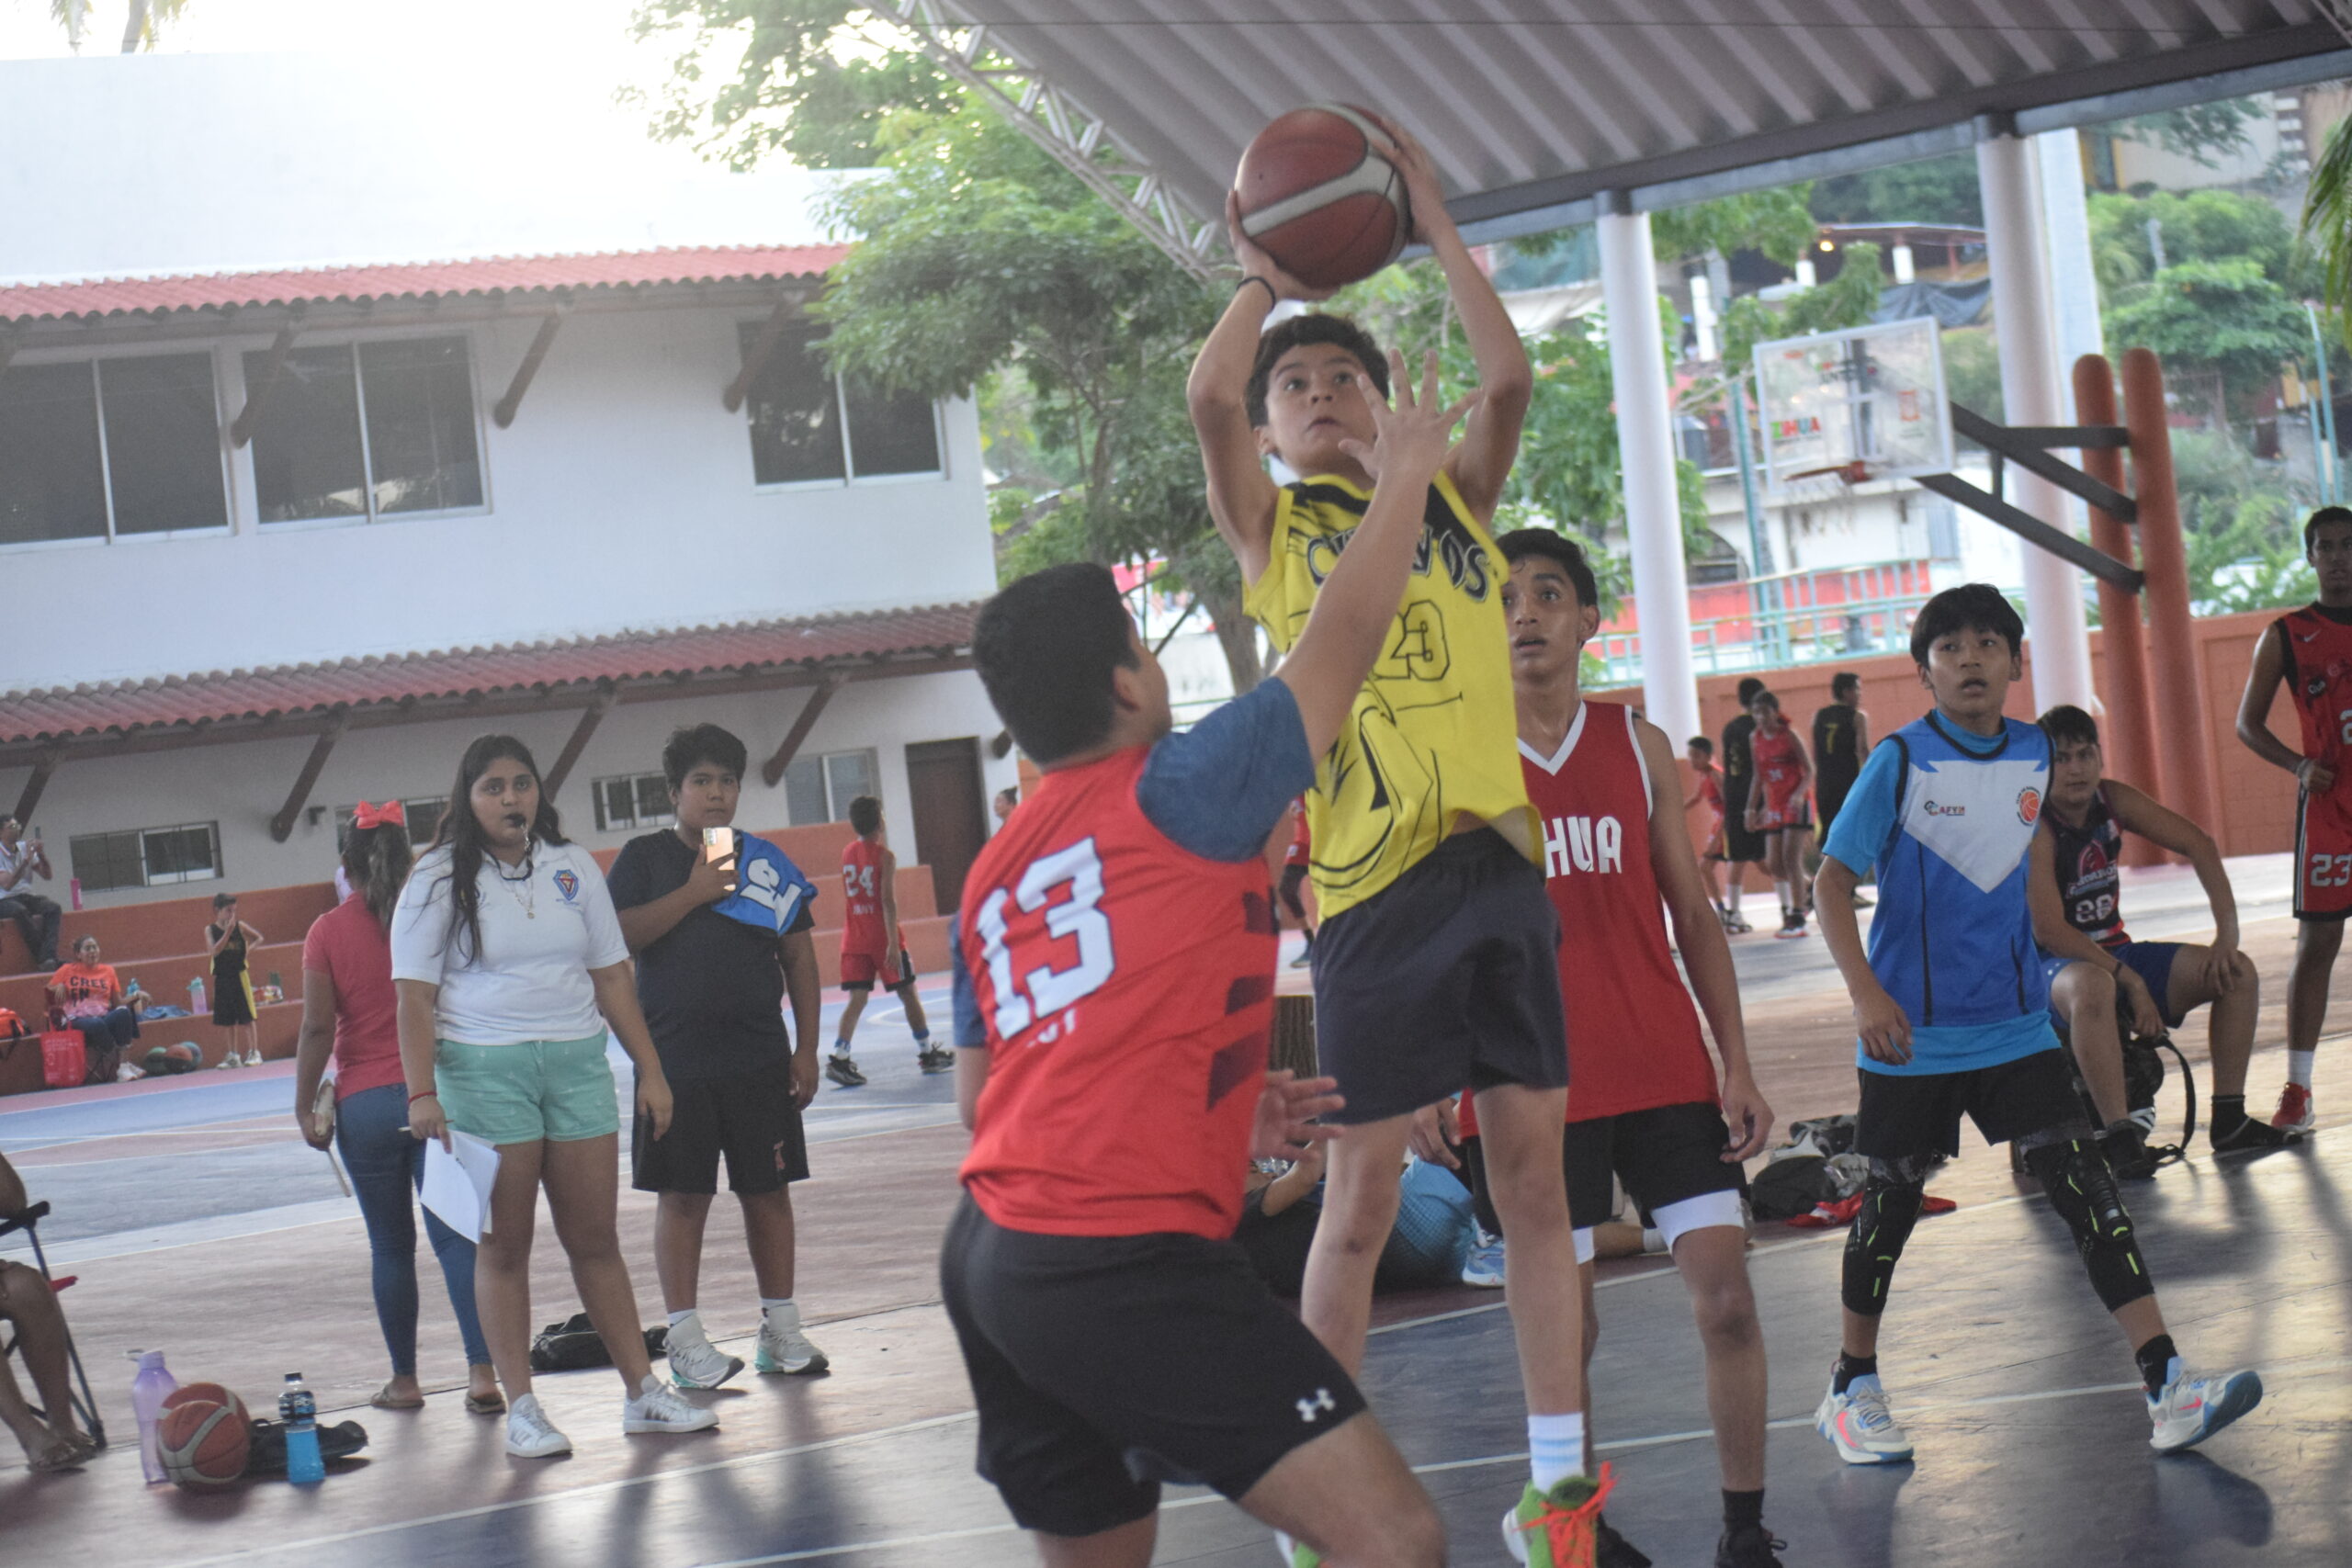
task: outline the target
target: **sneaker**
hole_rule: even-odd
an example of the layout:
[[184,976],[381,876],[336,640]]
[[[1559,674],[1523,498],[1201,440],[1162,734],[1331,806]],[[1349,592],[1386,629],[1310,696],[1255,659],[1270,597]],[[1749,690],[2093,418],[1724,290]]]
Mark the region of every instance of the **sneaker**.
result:
[[639,1396],[623,1402],[623,1427],[626,1434],[695,1431],[718,1427],[719,1419],[717,1412],[688,1403],[650,1372],[641,1383]]
[[2225,1427],[2257,1406],[2265,1393],[2259,1372],[2250,1370],[2205,1377],[2190,1377],[2177,1356],[2171,1360],[2170,1380],[2159,1394],[2148,1396],[2149,1412],[2154,1428],[2150,1445],[2161,1453],[2189,1448]]
[[1831,1442],[1845,1461],[1855,1465],[1905,1462],[1913,1459],[1913,1445],[1891,1415],[1885,1393],[1876,1373],[1854,1377],[1844,1394],[1836,1393],[1834,1382],[1815,1413],[1816,1429]]
[[837,1051],[831,1055],[825,1068],[826,1076],[842,1089],[865,1086],[867,1080],[848,1054]]
[[2127,1118],[2110,1124],[2100,1136],[2099,1146],[2113,1175],[2121,1179],[2148,1179],[2154,1177],[2157,1168],[2157,1160],[2147,1149],[2143,1132],[2136,1122]]
[[1275,1534],[1275,1544],[1280,1560],[1284,1568],[1321,1568],[1322,1559],[1312,1548],[1298,1542],[1286,1534],[1278,1530]]
[[253,1067],[258,1067],[264,1066],[264,1057],[256,1046],[247,1052],[245,1066]]
[[1873,908],[1874,900],[1858,888],[1851,894],[1851,906],[1857,909]]
[[1460,1274],[1461,1282],[1465,1285],[1484,1289],[1502,1288],[1505,1283],[1505,1242],[1502,1236],[1486,1232],[1481,1228],[1474,1231],[1474,1241]]
[[918,1063],[921,1071],[928,1076],[952,1071],[955,1065],[954,1052],[945,1046],[933,1045],[919,1051]]
[[2313,1129],[2315,1122],[2312,1092],[2309,1087],[2290,1082],[2283,1088],[2278,1106],[2268,1125],[2285,1131],[2308,1132]]
[[1517,1506],[1502,1517],[1502,1532],[1507,1549],[1515,1561],[1533,1568],[1596,1568],[1600,1505],[1614,1483],[1610,1465],[1602,1464],[1598,1477],[1575,1474],[1558,1483],[1546,1494],[1529,1482]]
[[222,1060],[216,1065],[215,1070],[228,1070],[240,1068],[243,1066],[242,1057],[233,1052],[225,1055]]
[[1738,911],[1728,911],[1725,918],[1725,929],[1729,934],[1750,934],[1754,929]]
[[2304,1141],[2306,1134],[2302,1130],[2280,1128],[2247,1116],[2231,1133],[2211,1139],[2211,1150],[2217,1154],[2257,1151],[2297,1145]]
[[1785,1568],[1776,1552],[1787,1548],[1788,1543],[1774,1538],[1762,1526],[1740,1526],[1726,1529],[1720,1540],[1715,1559],[1716,1568]]
[[672,1383],[680,1388],[716,1389],[744,1369],[742,1359],[721,1351],[708,1341],[697,1325],[683,1324],[672,1328],[666,1339],[666,1357]]
[[761,1374],[811,1375],[828,1371],[829,1359],[801,1332],[797,1308],[787,1320],[780,1323],[772,1316],[762,1324],[755,1356],[755,1369]]
[[1291,961],[1288,966],[1294,969],[1309,968],[1312,964],[1312,949],[1303,949],[1300,953]]
[[546,1415],[534,1393],[523,1393],[512,1401],[508,1409],[504,1446],[509,1456],[526,1458],[548,1457],[571,1451],[571,1440],[557,1427]]
[[1595,1568],[1652,1568],[1652,1560],[1624,1540],[1603,1517],[1597,1521],[1595,1532]]
[[1804,938],[1808,933],[1804,916],[1800,912],[1792,912],[1784,917],[1783,925],[1774,933],[1778,940],[1789,940]]

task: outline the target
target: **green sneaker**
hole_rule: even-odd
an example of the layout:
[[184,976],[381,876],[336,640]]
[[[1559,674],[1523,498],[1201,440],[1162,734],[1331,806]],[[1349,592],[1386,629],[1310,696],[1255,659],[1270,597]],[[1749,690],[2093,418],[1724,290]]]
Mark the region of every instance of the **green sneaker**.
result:
[[1306,1544],[1297,1542],[1284,1532],[1275,1531],[1275,1544],[1283,1568],[1321,1568],[1323,1560],[1318,1553]]
[[1576,1475],[1557,1483],[1547,1495],[1530,1482],[1517,1507],[1502,1517],[1504,1541],[1514,1560],[1535,1568],[1595,1568],[1596,1530],[1603,1501],[1614,1484],[1611,1468],[1604,1462],[1598,1476]]

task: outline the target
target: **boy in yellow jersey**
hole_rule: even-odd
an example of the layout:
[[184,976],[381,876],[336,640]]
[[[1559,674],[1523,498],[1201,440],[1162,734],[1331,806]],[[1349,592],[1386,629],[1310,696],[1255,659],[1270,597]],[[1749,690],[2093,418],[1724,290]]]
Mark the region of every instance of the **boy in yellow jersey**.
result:
[[[1463,436],[1426,491],[1422,541],[1391,638],[1306,797],[1313,840],[1309,870],[1321,912],[1313,965],[1321,1071],[1339,1079],[1349,1135],[1332,1144],[1324,1208],[1307,1266],[1301,1304],[1306,1323],[1352,1373],[1363,1359],[1374,1267],[1398,1209],[1398,1175],[1413,1111],[1473,1086],[1495,1202],[1511,1239],[1506,1276],[1527,1404],[1532,1477],[1503,1527],[1513,1557],[1550,1568],[1589,1564],[1601,1485],[1586,1476],[1579,1377],[1583,1317],[1561,1166],[1567,1060],[1555,953],[1558,927],[1535,859],[1541,848],[1519,762],[1501,564],[1488,525],[1515,457],[1533,378],[1515,328],[1450,220],[1428,154],[1393,124],[1374,119],[1371,131],[1404,173],[1416,231],[1443,267],[1481,384]],[[1387,365],[1377,344],[1345,318],[1308,313],[1264,326],[1278,302],[1317,298],[1245,238],[1227,212],[1243,280],[1194,365],[1188,390],[1215,521],[1242,568],[1250,612],[1285,650],[1304,627],[1320,585],[1365,513],[1378,476],[1365,466],[1376,434],[1368,400],[1387,397]],[[1272,456],[1300,479],[1277,486],[1263,464]]]

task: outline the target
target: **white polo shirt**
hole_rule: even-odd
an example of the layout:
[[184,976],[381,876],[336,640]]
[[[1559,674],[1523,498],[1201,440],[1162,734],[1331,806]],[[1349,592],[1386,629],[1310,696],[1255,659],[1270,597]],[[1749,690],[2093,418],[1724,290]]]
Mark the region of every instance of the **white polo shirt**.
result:
[[491,1045],[580,1039],[605,1033],[588,971],[621,963],[629,956],[602,873],[590,854],[578,845],[533,843],[527,876],[486,856],[478,874],[481,952],[478,955],[454,917],[449,850],[435,849],[418,860],[396,906],[390,932],[393,978],[437,985],[436,1036],[468,1044]]

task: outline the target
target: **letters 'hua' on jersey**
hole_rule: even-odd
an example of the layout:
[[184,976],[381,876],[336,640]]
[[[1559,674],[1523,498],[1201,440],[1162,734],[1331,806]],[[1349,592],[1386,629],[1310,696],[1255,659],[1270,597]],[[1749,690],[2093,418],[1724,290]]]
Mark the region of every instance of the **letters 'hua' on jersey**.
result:
[[1242,1210],[1251,1124],[1265,1077],[1278,941],[1263,860],[1221,863],[1186,852],[1151,824],[1136,794],[1150,748],[1136,746],[1094,762],[1052,772],[981,853],[967,878],[958,926],[960,951],[985,1028],[990,1064],[961,1179],[976,1202],[1000,1226],[1047,1234],[1115,1235],[1179,1231],[1219,1239],[1230,1235]]
[[842,858],[844,912],[842,952],[878,957],[885,956],[886,935],[879,886],[884,852],[881,847],[860,838],[853,838],[844,849]]
[[[1440,473],[1427,497],[1420,547],[1390,638],[1331,750],[1318,764],[1317,787],[1307,797],[1313,843],[1310,874],[1324,919],[1378,894],[1435,848],[1463,816],[1488,821],[1532,861],[1536,853],[1532,821],[1519,770],[1508,636],[1499,596],[1508,568],[1448,477]],[[1369,493],[1340,479],[1323,475],[1280,491],[1268,568],[1249,591],[1248,607],[1278,649],[1288,652],[1306,625],[1317,593],[1369,507]]]

